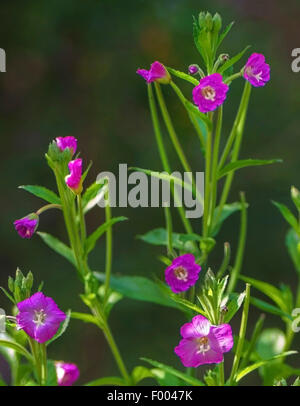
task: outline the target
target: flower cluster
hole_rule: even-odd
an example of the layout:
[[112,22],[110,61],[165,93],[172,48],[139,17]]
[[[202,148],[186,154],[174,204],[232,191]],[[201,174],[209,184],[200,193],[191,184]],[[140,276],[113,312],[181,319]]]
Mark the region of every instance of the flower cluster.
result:
[[[229,87],[220,73],[213,73],[202,78],[197,86],[194,87],[193,92],[193,100],[203,114],[214,110],[224,103]],[[264,86],[270,79],[270,69],[269,65],[265,63],[265,57],[261,54],[253,53],[249,58],[243,69],[243,75],[246,80],[256,87]],[[170,75],[164,65],[157,61],[151,65],[150,70],[138,69],[137,72],[140,75],[149,83],[157,81],[157,82],[166,84],[170,83],[171,79]],[[192,64],[188,69],[190,74],[194,75],[200,71],[198,65]]]

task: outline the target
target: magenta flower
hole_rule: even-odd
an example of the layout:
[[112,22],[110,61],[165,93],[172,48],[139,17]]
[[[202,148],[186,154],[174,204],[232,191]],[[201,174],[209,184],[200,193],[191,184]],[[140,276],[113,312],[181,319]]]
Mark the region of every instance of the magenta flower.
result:
[[56,143],[58,147],[61,151],[63,151],[67,148],[69,148],[72,154],[73,155],[74,155],[77,149],[77,140],[75,137],[71,136],[66,136],[68,137],[57,137],[56,139]]
[[187,290],[197,282],[201,268],[198,264],[195,263],[195,257],[191,254],[185,254],[180,256],[173,260],[172,264],[166,268],[165,273],[165,279],[167,283],[171,289],[174,293],[179,293]]
[[65,181],[68,187],[76,194],[80,194],[82,190],[82,183],[81,179],[82,175],[82,159],[79,159],[79,158],[69,162],[68,166],[70,173],[70,175],[65,176]]
[[167,84],[171,81],[171,77],[166,68],[160,62],[156,61],[151,65],[150,70],[140,69],[137,70],[136,73],[143,77],[147,82],[148,83],[152,83],[150,82],[156,81],[163,84]]
[[198,315],[193,318],[191,322],[183,325],[180,332],[183,338],[174,350],[181,360],[182,364],[186,367],[192,367],[196,368],[204,364],[219,363],[223,361],[223,353],[229,352],[234,345],[231,327],[227,324],[223,324],[218,326],[211,325],[208,319],[201,315]]
[[229,88],[223,81],[222,75],[218,73],[214,73],[201,79],[199,83],[193,90],[193,98],[194,102],[202,113],[207,113],[207,112],[215,110],[218,106],[222,105],[226,98],[226,94]]
[[15,228],[19,235],[23,238],[30,239],[38,227],[39,218],[37,214],[33,213],[32,213],[21,219],[16,220],[14,223]]
[[16,315],[18,329],[23,329],[28,335],[39,343],[43,343],[51,339],[56,333],[59,327],[60,323],[64,321],[66,317],[66,314],[60,310],[52,298],[44,296],[42,292],[37,292],[29,298],[22,301],[17,304],[19,312],[17,316]]
[[253,53],[249,58],[245,66],[244,71],[244,78],[249,82],[255,87],[260,87],[265,85],[270,79],[270,66],[265,63],[265,58],[263,54]]
[[56,362],[55,364],[58,383],[59,386],[71,386],[79,377],[80,373],[78,368],[76,364],[60,362]]

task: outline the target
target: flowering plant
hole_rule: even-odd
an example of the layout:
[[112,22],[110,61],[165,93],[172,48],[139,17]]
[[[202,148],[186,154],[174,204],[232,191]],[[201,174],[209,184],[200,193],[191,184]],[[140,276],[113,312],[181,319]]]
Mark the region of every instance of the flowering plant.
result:
[[[246,62],[240,63],[249,47],[232,57],[226,54],[218,54],[218,50],[232,27],[232,22],[222,32],[222,21],[220,15],[201,12],[193,24],[194,41],[202,63],[189,65],[187,73],[165,66],[156,60],[148,70],[138,68],[137,73],[145,80],[154,132],[164,173],[155,171],[155,177],[171,181],[174,200],[178,199],[176,184],[161,128],[162,120],[181,166],[190,176],[193,197],[204,206],[201,233],[185,214],[181,205],[176,207],[185,232],[177,233],[173,231],[173,213],[168,205],[164,207],[165,226],[148,232],[138,237],[145,242],[163,247],[155,280],[139,276],[116,276],[112,274],[112,229],[114,224],[124,221],[126,217],[112,217],[109,181],[105,178],[86,187],[85,182],[91,165],[84,170],[85,160],[79,157],[77,140],[72,136],[56,138],[50,145],[45,157],[57,183],[57,193],[44,187],[28,185],[21,188],[48,202],[45,206],[14,223],[17,232],[23,238],[30,239],[36,233],[52,250],[61,255],[74,266],[83,288],[80,296],[87,309],[86,313],[60,310],[53,299],[44,295],[42,284],[32,294],[33,276],[30,271],[26,276],[18,269],[14,279],[9,277],[8,290],[2,289],[14,305],[13,316],[6,316],[7,332],[0,336],[0,347],[10,362],[12,385],[72,385],[79,377],[79,368],[68,361],[48,360],[46,348],[65,332],[71,319],[93,324],[103,332],[119,370],[120,376],[98,378],[86,385],[135,385],[147,378],[153,379],[160,385],[181,385],[210,386],[237,385],[250,373],[258,369],[265,385],[286,384],[286,379],[299,375],[299,370],[286,364],[286,356],[297,353],[291,349],[294,336],[293,321],[293,309],[300,306],[300,283],[295,298],[289,286],[276,287],[266,282],[242,275],[247,229],[247,204],[244,192],[240,196],[240,201],[229,202],[230,191],[235,172],[246,167],[279,163],[279,159],[239,159],[252,87],[264,87],[270,79],[270,68],[262,54],[252,53]],[[179,327],[181,338],[177,346],[171,350],[166,342],[166,351],[172,351],[185,369],[177,369],[148,358],[142,358],[143,363],[129,371],[109,325],[109,317],[112,307],[124,297],[154,303],[176,309],[186,317],[186,323]],[[205,196],[198,192],[189,161],[182,147],[166,103],[161,85],[170,86],[186,113],[193,131],[199,140],[199,149],[205,173]],[[240,213],[239,241],[236,252],[232,253],[229,242],[224,243],[224,258],[216,269],[211,269],[212,257],[218,245],[218,234],[225,220],[236,212]],[[291,227],[287,237],[288,249],[299,275],[300,269],[300,222],[285,205],[274,203]],[[68,237],[66,243],[47,233],[38,231],[40,215],[48,209],[61,210]],[[229,136],[223,132],[223,106],[229,103],[232,83],[238,80],[244,84],[239,107]],[[286,332],[263,328],[264,314],[258,319],[251,333],[247,325],[250,306],[255,306],[264,312],[278,315],[286,325]],[[105,222],[89,234],[86,227],[86,216],[97,204],[100,195],[106,197]],[[90,268],[89,256],[100,237],[106,235],[105,271],[101,273]],[[174,79],[182,80],[193,86],[186,97]],[[300,214],[300,195],[297,189],[292,187],[292,199]],[[250,294],[250,287],[267,296],[267,302]],[[230,325],[240,310],[240,327],[237,331]],[[239,280],[246,284],[241,292],[236,286]],[[198,367],[206,364],[205,372],[200,375]],[[152,174],[151,170],[138,168],[141,173]],[[11,349],[15,358],[9,356]],[[299,379],[293,383],[299,386]],[[23,369],[24,359],[27,363]]]

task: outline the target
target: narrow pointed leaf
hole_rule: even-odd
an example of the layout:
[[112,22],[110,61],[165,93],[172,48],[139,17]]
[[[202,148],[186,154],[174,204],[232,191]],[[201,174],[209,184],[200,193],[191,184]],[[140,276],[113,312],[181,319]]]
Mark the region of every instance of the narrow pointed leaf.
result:
[[246,159],[244,160],[238,160],[234,162],[232,162],[223,167],[218,173],[218,179],[219,179],[231,172],[233,172],[242,168],[249,167],[267,165],[278,163],[282,162],[282,160],[278,159],[263,160],[257,159]]
[[56,252],[64,257],[75,266],[76,266],[76,264],[73,252],[69,247],[55,237],[47,233],[43,232],[39,232],[37,233],[46,244],[47,245]]
[[59,196],[57,196],[57,194],[50,190],[42,186],[32,185],[22,185],[18,188],[23,189],[36,196],[52,204],[61,204],[61,202]]

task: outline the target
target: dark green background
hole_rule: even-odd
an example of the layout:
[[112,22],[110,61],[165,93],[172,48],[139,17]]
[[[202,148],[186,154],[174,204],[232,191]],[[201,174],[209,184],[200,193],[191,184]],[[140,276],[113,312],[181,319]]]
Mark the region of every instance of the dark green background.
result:
[[[269,200],[273,199],[289,204],[290,184],[300,187],[299,132],[300,75],[291,71],[291,50],[299,46],[300,4],[296,1],[223,0],[197,1],[193,0],[107,1],[52,0],[47,2],[32,0],[3,2],[0,7],[0,46],[7,52],[7,72],[0,74],[1,192],[1,263],[0,284],[6,286],[7,275],[12,275],[18,265],[24,271],[32,270],[37,281],[45,280],[44,292],[53,297],[62,309],[85,310],[79,298],[81,286],[72,267],[63,259],[48,249],[36,235],[31,241],[19,239],[12,225],[13,221],[40,207],[42,202],[16,187],[23,184],[40,184],[54,188],[52,174],[44,159],[48,144],[54,137],[70,135],[77,137],[83,158],[95,162],[88,179],[91,183],[100,171],[109,170],[116,172],[119,163],[160,170],[161,166],[154,139],[148,108],[145,83],[135,72],[138,67],[148,67],[154,59],[185,72],[190,63],[201,63],[192,39],[192,17],[202,10],[219,11],[225,24],[235,19],[236,24],[221,50],[233,55],[249,44],[253,45],[250,51],[264,53],[271,66],[271,80],[265,88],[253,89],[241,158],[282,158],[285,163],[263,168],[244,169],[236,176],[231,196],[232,201],[237,201],[239,190],[245,191],[249,205],[249,229],[243,273],[277,284],[284,282],[295,288],[296,275],[285,248],[284,241],[287,226]],[[154,305],[125,300],[116,306],[111,315],[112,328],[129,368],[139,363],[139,356],[146,356],[179,367],[180,363],[172,350],[179,340],[179,329],[184,320],[176,311]],[[114,227],[115,240],[113,270],[121,274],[162,275],[163,268],[156,258],[163,250],[149,246],[135,239],[136,235],[163,224],[163,212],[159,209],[115,209],[113,214],[129,216],[129,221]],[[80,384],[97,377],[118,374],[102,333],[92,326],[73,320],[66,334],[50,348],[50,357],[78,363],[81,371]],[[169,88],[164,88],[180,139],[192,163],[193,170],[203,170],[203,162],[197,140],[181,107]],[[239,215],[234,215],[225,225],[218,237],[218,246],[211,267],[218,266],[224,241],[229,241],[235,250],[239,228]],[[234,82],[224,107],[225,119],[223,139],[227,137],[244,83],[240,80]],[[39,229],[66,238],[62,218],[56,211],[42,215]],[[94,252],[91,265],[101,271],[104,266],[104,244],[103,240]],[[93,230],[103,219],[103,210],[97,207],[88,219],[88,229]],[[268,316],[266,325],[284,327],[278,317]],[[260,312],[252,308],[249,331]],[[8,310],[9,304],[2,294],[0,306]],[[239,316],[233,322],[234,333],[238,332]],[[190,98],[191,87],[183,85],[184,93]],[[255,374],[244,383],[258,383]],[[299,356],[294,356],[292,363],[299,366]],[[299,348],[299,336],[292,347]],[[175,231],[182,231],[179,221]],[[196,221],[195,229],[201,225]]]

